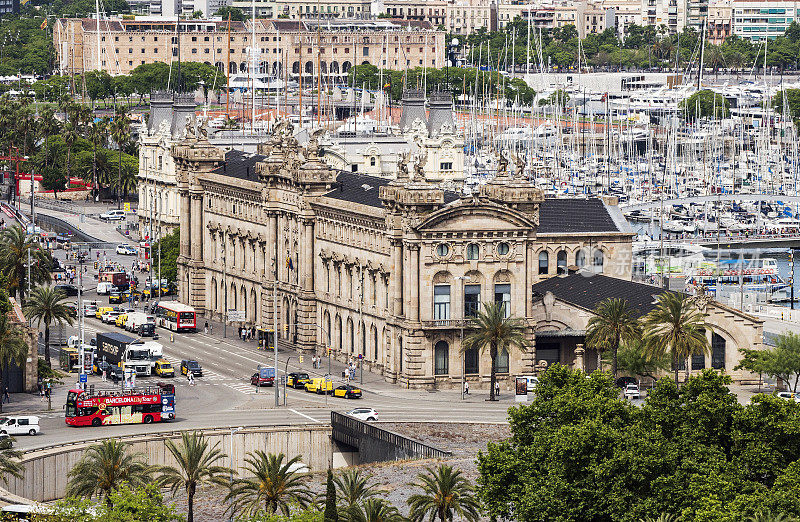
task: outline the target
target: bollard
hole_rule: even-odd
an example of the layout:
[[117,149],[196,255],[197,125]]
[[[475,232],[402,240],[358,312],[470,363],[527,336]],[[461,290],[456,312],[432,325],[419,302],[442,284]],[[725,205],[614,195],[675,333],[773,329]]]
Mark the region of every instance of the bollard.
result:
[[174,333],[171,333],[170,336],[170,341],[173,342],[174,342]]

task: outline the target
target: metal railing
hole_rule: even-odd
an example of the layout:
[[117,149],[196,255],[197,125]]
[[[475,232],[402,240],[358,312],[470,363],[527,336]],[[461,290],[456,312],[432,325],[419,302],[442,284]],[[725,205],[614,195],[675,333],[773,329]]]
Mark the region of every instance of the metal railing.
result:
[[460,319],[447,319],[443,320],[428,320],[422,321],[423,328],[467,328],[470,324],[470,320]]
[[[379,460],[396,460],[402,458],[444,458],[452,456],[451,452],[434,447],[346,415],[333,411],[331,413],[332,438],[336,441],[358,449],[362,462],[367,462]],[[372,455],[378,455],[386,458],[371,458],[363,453],[368,449]]]

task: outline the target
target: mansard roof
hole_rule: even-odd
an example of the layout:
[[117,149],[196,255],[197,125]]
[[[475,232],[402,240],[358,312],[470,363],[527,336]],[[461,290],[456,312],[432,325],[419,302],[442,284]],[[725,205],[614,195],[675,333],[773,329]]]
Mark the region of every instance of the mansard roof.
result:
[[214,173],[240,179],[258,181],[258,175],[255,167],[256,163],[266,160],[266,156],[259,154],[246,152],[236,149],[225,152],[225,164],[214,170]]
[[543,295],[549,291],[559,300],[590,310],[595,310],[598,304],[606,298],[617,298],[625,300],[638,316],[646,315],[654,308],[658,296],[668,290],[660,287],[597,274],[581,273],[576,273],[568,275],[548,278],[531,286],[534,294]]
[[[379,191],[380,187],[391,183],[391,179],[341,171],[337,177],[336,188],[332,191],[325,194],[325,196],[336,199],[383,209],[383,205],[379,197]],[[455,201],[459,198],[458,194],[445,190],[444,197],[445,204]]]
[[612,215],[616,207],[607,207],[602,200],[595,198],[590,199],[568,198],[546,198],[540,205],[539,225],[537,233],[542,234],[563,234],[617,232],[630,232],[629,227]]

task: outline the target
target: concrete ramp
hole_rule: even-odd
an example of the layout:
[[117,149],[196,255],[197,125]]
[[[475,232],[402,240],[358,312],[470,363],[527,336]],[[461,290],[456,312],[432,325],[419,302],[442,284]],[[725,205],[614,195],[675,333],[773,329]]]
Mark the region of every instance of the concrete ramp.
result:
[[364,463],[425,458],[443,458],[450,457],[452,453],[390,431],[377,426],[337,412],[331,411],[332,438],[336,442],[358,451],[360,463]]

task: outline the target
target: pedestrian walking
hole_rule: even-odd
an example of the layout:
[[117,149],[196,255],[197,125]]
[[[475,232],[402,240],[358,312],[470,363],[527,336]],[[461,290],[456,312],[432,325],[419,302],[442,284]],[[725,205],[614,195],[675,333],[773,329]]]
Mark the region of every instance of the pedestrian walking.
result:
[[469,385],[468,381],[465,381],[464,386],[464,395],[469,395]]
[[208,334],[208,330],[209,326],[208,321],[205,321],[204,329],[204,333],[207,334]]
[[190,370],[187,374],[188,385],[192,386],[195,384],[194,379],[193,373]]
[[105,367],[102,371],[102,381],[106,381],[107,379],[107,375]]
[[212,334],[213,334],[213,324],[209,324],[209,333]]
[[5,386],[3,388],[3,402],[11,403],[10,402],[10,397],[8,392],[8,388],[9,387]]
[[499,395],[500,393],[500,386],[499,382],[496,381],[494,386],[495,390],[495,395],[496,399]]

